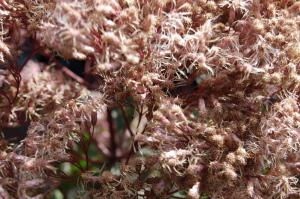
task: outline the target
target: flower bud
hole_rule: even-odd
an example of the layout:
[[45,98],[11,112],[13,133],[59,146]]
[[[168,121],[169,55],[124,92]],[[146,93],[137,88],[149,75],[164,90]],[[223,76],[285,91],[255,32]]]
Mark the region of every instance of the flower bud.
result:
[[200,187],[200,182],[197,182],[196,185],[195,183],[191,189],[189,189],[188,194],[188,198],[193,199],[199,199],[200,197],[199,191]]

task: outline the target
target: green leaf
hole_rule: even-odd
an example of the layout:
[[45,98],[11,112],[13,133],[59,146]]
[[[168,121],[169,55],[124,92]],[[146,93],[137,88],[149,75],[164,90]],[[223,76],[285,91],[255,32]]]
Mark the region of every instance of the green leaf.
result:
[[61,191],[57,189],[55,189],[52,193],[50,197],[50,199],[64,199],[64,197]]

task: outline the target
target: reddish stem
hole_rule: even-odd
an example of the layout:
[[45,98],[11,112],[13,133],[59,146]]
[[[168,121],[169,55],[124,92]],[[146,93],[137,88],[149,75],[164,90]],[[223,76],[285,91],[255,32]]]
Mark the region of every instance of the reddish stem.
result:
[[114,162],[116,158],[116,146],[117,148],[115,141],[115,136],[116,132],[115,131],[114,124],[112,116],[112,110],[108,108],[107,111],[107,118],[109,125],[110,138],[111,150],[112,161]]

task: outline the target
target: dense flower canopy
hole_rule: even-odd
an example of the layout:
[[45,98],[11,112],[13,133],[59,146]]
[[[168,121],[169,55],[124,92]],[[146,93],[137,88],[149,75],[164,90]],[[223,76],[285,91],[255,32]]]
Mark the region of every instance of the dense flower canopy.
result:
[[[68,182],[72,181],[78,198],[217,198],[231,199],[300,198],[300,109],[299,105],[300,81],[300,2],[295,0],[0,0],[0,129],[3,135],[0,139],[0,198],[48,198]],[[25,136],[19,140],[8,139],[10,131],[17,132],[19,128],[25,128]]]

